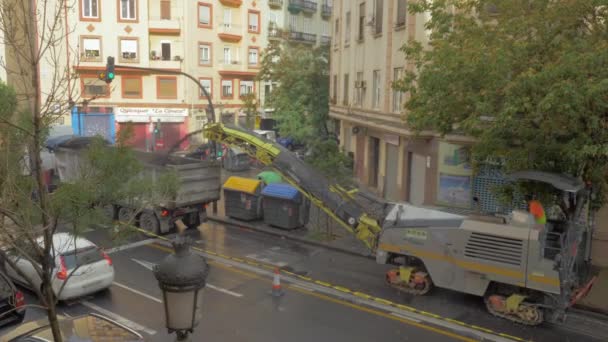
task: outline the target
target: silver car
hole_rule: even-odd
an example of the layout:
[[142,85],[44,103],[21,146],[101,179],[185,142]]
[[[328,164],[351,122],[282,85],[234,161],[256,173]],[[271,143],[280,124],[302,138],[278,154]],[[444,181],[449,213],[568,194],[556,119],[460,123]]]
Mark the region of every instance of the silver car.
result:
[[[112,261],[106,253],[89,240],[66,233],[55,233],[53,237],[53,245],[55,265],[52,276],[52,288],[58,300],[66,300],[91,294],[110,287],[114,279],[114,270]],[[9,276],[17,282],[29,288],[34,287],[42,290],[42,282],[32,263],[24,258],[9,253],[9,257],[14,262],[16,267],[27,277],[28,281],[23,278],[5,261],[5,268]],[[42,247],[43,241],[42,236],[37,241]]]

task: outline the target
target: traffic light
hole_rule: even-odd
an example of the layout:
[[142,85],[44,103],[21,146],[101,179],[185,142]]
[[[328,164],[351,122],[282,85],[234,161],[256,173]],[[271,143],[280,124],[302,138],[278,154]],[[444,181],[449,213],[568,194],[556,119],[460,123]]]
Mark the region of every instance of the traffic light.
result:
[[[115,74],[114,57],[110,56],[108,58],[107,56],[107,61],[105,75],[105,82],[109,84],[110,83],[112,82],[115,77]],[[101,73],[100,76],[101,78]]]

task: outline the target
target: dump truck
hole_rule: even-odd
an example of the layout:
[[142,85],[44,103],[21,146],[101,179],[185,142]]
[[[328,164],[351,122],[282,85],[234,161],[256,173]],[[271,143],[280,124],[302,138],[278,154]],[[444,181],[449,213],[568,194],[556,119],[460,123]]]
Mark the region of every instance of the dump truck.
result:
[[[179,184],[175,197],[158,199],[157,203],[114,203],[103,208],[109,218],[127,221],[132,217],[136,216],[136,225],[145,230],[155,234],[169,233],[179,220],[188,226],[195,226],[206,220],[206,204],[219,200],[221,184],[220,176],[221,166],[220,161],[204,161],[158,152],[148,152],[133,150],[134,155],[143,166],[142,176],[146,176],[153,181],[157,180],[163,173],[174,172],[178,179]],[[55,171],[59,178],[60,182],[69,182],[78,178],[85,162],[85,150],[91,144],[93,137],[64,137],[61,141],[54,141],[52,146],[47,146],[55,156]],[[135,215],[134,211],[140,212]]]
[[563,320],[568,309],[588,293],[595,280],[589,270],[592,227],[584,220],[590,193],[588,187],[579,180],[568,176],[535,171],[522,172],[511,175],[513,182],[526,181],[544,182],[563,192],[564,198],[576,206],[575,215],[559,220],[550,219],[546,224],[538,224],[528,211],[515,210],[507,217],[453,214],[442,210],[419,207],[406,203],[386,203],[381,200],[367,196],[357,189],[346,189],[326,178],[279,144],[247,130],[218,123],[209,123],[202,130],[205,138],[239,148],[274,170],[344,228],[353,234],[369,248],[379,264],[391,264],[397,267],[387,272],[384,280],[388,286],[413,295],[426,295],[434,286],[483,297],[489,313],[525,325],[539,325],[545,320],[555,322]]

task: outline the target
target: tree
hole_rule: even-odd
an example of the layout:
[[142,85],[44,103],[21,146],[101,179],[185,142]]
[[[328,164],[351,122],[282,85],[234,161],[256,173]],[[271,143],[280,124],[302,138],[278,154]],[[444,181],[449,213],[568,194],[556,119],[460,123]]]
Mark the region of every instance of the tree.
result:
[[246,115],[246,125],[248,129],[254,129],[255,118],[258,113],[258,105],[255,93],[250,93],[242,96],[243,105],[243,109]]
[[72,2],[66,0],[42,1],[2,0],[0,4],[1,47],[6,49],[6,62],[2,62],[10,87],[0,82],[0,259],[14,269],[32,285],[33,281],[27,278],[15,267],[13,257],[28,260],[33,266],[43,286],[32,288],[46,310],[54,341],[62,342],[57,319],[56,296],[51,285],[55,269],[53,234],[60,230],[79,236],[93,222],[103,222],[102,206],[119,200],[146,206],[136,198],[156,198],[172,195],[174,184],[169,174],[162,184],[152,183],[146,177],[138,178],[141,167],[132,153],[124,144],[127,135],[119,137],[117,146],[111,147],[98,140],[83,152],[83,163],[78,176],[69,183],[61,185],[57,191],[50,193],[43,178],[42,150],[50,129],[78,100],[75,91],[75,76],[70,69],[76,63],[70,60],[71,51],[66,41],[70,32],[63,17],[72,9]]
[[324,47],[313,48],[272,42],[264,52],[262,58],[261,69],[258,75],[258,79],[278,83],[266,101],[268,106],[274,109],[273,117],[277,122],[280,134],[292,137],[297,140],[306,142],[314,140],[319,137],[326,137],[328,133],[326,125],[328,119],[329,107],[329,53],[328,48]]
[[[608,55],[607,7],[605,1],[587,0],[570,1],[486,0],[441,0],[437,1],[419,1],[409,6],[416,13],[428,12],[430,19],[425,25],[430,34],[429,47],[414,41],[407,42],[402,49],[408,60],[415,63],[416,69],[394,84],[395,88],[408,92],[406,121],[415,131],[432,130],[442,134],[457,133],[469,135],[477,139],[471,153],[478,163],[491,159],[503,161],[505,171],[532,169],[571,174],[593,184],[597,191],[596,206],[604,202],[608,161]],[[572,214],[572,207],[566,212]]]
[[329,52],[327,47],[319,47],[312,49],[304,46],[272,42],[263,54],[261,71],[258,75],[258,79],[277,82],[272,92],[267,100],[268,106],[274,109],[273,118],[277,120],[279,132],[282,136],[288,136],[305,144],[310,151],[305,160],[318,169],[326,176],[346,185],[352,184],[352,168],[351,161],[341,152],[337,143],[331,137],[327,126],[329,118]]

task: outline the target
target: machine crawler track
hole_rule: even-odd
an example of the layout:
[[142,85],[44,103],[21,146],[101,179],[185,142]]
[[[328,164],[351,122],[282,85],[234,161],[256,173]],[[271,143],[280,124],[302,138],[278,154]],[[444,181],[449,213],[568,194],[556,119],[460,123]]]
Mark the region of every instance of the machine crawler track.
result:
[[[487,296],[483,298],[488,312],[497,317],[509,320],[523,325],[534,326],[540,325],[544,320],[544,311],[539,307],[531,303],[522,302],[518,307],[517,312],[513,313],[510,313],[506,311],[499,311],[491,302],[489,298],[493,296]],[[501,297],[506,300],[505,296],[493,295]]]

